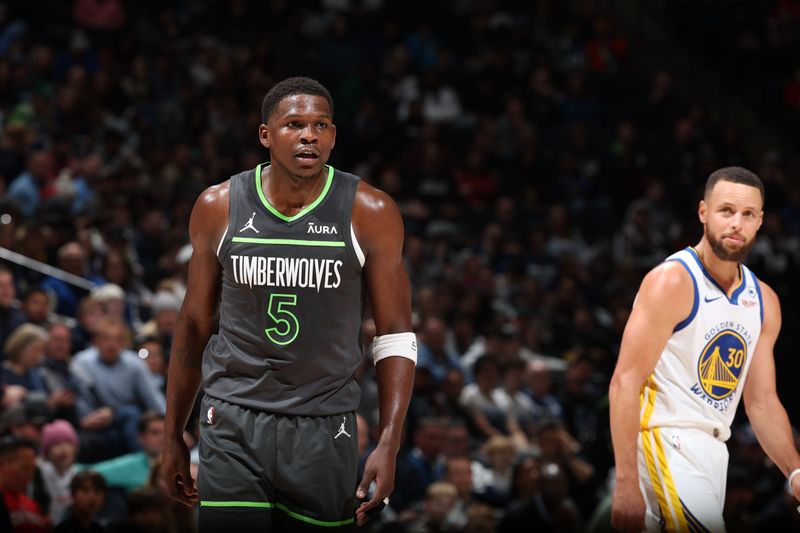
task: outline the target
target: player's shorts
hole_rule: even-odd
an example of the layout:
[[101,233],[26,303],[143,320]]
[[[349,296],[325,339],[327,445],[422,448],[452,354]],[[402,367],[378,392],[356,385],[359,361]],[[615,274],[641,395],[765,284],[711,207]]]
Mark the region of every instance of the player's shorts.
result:
[[250,410],[206,396],[201,403],[200,462],[198,485],[200,504],[199,530],[203,533],[219,532],[242,533],[249,531],[341,531],[354,529],[354,513],[358,503],[355,496],[358,454],[356,417],[354,413],[319,417],[291,416]]
[[661,427],[640,432],[638,443],[638,467],[640,475],[640,485],[646,504],[645,531],[691,532],[724,532],[723,510],[725,495],[728,459],[726,444],[709,433],[698,429]]

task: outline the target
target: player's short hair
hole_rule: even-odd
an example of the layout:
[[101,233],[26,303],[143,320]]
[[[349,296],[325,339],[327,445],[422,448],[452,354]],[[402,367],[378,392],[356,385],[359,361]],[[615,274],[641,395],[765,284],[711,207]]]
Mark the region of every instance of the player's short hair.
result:
[[289,96],[298,95],[304,95],[319,96],[325,98],[329,105],[332,115],[334,111],[334,106],[332,97],[329,91],[318,81],[307,77],[290,77],[276,84],[268,91],[263,100],[262,105],[262,123],[266,124],[272,114],[283,99]]
[[757,188],[760,192],[763,204],[765,197],[765,189],[762,181],[756,174],[742,167],[734,166],[718,169],[710,175],[706,183],[704,193],[704,199],[707,201],[712,191],[718,182],[724,181],[741,184]]

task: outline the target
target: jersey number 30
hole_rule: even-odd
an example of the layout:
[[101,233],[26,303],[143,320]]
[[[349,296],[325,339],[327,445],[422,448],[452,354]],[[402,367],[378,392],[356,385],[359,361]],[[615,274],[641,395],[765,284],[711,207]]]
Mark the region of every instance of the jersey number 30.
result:
[[296,307],[297,299],[297,295],[293,294],[271,294],[267,311],[268,315],[273,321],[275,325],[271,328],[265,329],[265,334],[269,340],[278,345],[284,346],[289,344],[295,340],[298,334],[300,329],[298,320],[295,314],[287,308]]

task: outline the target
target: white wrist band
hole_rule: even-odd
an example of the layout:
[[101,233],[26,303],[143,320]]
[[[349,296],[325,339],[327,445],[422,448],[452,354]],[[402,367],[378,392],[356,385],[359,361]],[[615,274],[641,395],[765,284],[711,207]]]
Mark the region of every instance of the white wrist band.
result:
[[376,364],[382,359],[392,356],[398,356],[407,358],[411,360],[416,364],[417,360],[417,348],[416,337],[413,332],[403,332],[405,333],[387,334],[373,338],[373,346],[372,350],[374,363]]
[[[787,479],[786,489],[790,496],[794,496],[792,488],[792,483],[795,477],[800,476],[800,468],[797,468],[790,473]],[[800,513],[800,505],[797,508],[798,513]]]
[[791,489],[792,483],[795,477],[800,476],[800,468],[797,468],[790,473],[788,477],[788,489],[791,494]]

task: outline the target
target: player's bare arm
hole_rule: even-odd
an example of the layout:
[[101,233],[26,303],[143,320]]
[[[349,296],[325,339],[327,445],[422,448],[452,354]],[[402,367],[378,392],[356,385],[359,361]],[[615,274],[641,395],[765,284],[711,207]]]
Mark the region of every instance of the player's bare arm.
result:
[[[357,190],[352,217],[355,233],[366,259],[364,268],[371,306],[378,336],[412,331],[410,287],[402,258],[404,234],[402,218],[394,201],[386,194],[363,182]],[[379,441],[376,449],[366,461],[364,476],[358,487],[357,496],[363,499],[373,478],[377,484],[377,489],[372,499],[359,507],[356,516],[360,526],[365,520],[365,513],[378,505],[393,489],[396,457],[400,447],[402,427],[410,397],[414,373],[414,362],[406,357],[388,357],[379,361],[376,366],[379,390]]]
[[[743,393],[743,397],[748,418],[760,444],[770,458],[786,476],[800,467],[800,456],[795,448],[789,419],[776,391],[775,368],[773,351],[781,326],[781,313],[779,300],[775,292],[766,283],[760,282],[763,301],[764,319],[760,336],[756,347]],[[795,476],[791,487],[795,498],[800,499],[800,476]]]
[[197,492],[189,472],[189,455],[182,436],[201,382],[201,364],[203,351],[216,326],[217,312],[221,282],[221,268],[216,255],[216,249],[223,236],[228,215],[228,181],[205,190],[196,202],[191,215],[189,229],[193,252],[189,265],[187,292],[180,311],[172,344],[166,400],[167,404],[162,473],[172,496],[186,505],[192,505],[197,499]]
[[690,275],[679,262],[666,262],[653,270],[644,278],[623,335],[618,361],[610,385],[609,395],[611,428],[616,468],[616,482],[612,506],[612,526],[621,531],[641,531],[644,527],[645,504],[640,491],[637,461],[637,441],[640,429],[639,414],[640,410],[639,397],[643,385],[654,369],[663,350],[676,325],[690,315],[693,304],[693,285]]

